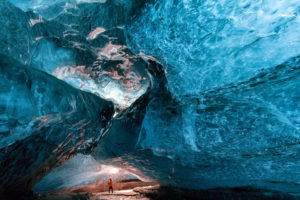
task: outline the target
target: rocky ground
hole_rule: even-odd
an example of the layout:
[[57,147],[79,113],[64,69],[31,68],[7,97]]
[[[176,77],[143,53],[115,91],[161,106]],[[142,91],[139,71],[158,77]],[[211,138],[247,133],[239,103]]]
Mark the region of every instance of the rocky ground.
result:
[[78,187],[74,187],[69,189],[57,191],[54,192],[41,194],[39,195],[41,200],[88,200],[86,199],[93,200],[118,200],[123,199],[121,200],[134,199],[146,200],[150,199],[146,197],[145,193],[152,191],[150,190],[155,190],[159,188],[159,184],[152,182],[130,181],[126,182],[118,182],[114,183],[114,193],[112,194],[107,191],[108,189],[107,184],[96,184],[85,186]]
[[118,190],[113,193],[104,192],[96,193],[85,192],[73,193],[55,193],[44,195],[41,196],[41,200],[138,200],[150,200],[144,193],[140,193],[140,191],[144,191],[158,188],[159,186],[160,185],[156,185],[152,186],[149,186],[139,187],[132,189],[122,190]]
[[113,194],[110,194],[106,191],[98,192],[103,189],[98,185],[81,187],[79,188],[61,191],[45,194],[40,195],[39,200],[197,200],[216,200],[228,200],[226,199],[235,200],[289,200],[300,199],[298,194],[293,194],[281,193],[273,191],[269,191],[261,190],[250,188],[236,188],[228,189],[224,188],[205,190],[190,190],[181,188],[173,187],[166,187],[153,183],[146,183],[135,181],[137,182],[123,183],[119,183],[117,184],[119,188],[123,187],[128,189],[115,190]]

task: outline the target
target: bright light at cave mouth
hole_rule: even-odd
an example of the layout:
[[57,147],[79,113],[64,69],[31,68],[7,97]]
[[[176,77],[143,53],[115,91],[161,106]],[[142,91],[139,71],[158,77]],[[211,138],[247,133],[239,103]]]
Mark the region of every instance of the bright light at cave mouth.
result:
[[115,168],[111,168],[109,171],[110,174],[117,174],[119,171],[119,169]]

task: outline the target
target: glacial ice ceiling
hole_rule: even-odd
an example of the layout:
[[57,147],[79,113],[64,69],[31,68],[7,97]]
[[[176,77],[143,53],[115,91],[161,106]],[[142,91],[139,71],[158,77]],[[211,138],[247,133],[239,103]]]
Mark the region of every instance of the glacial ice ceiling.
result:
[[[140,176],[150,177],[160,183],[199,188],[249,186],[287,191],[299,190],[300,178],[299,130],[300,126],[300,0],[215,1],[211,0],[201,1],[190,0],[132,1],[111,0],[86,1],[82,0],[40,1],[2,0],[0,4],[0,24],[2,28],[0,35],[1,72],[0,109],[0,143],[1,179],[7,180],[0,184],[2,192],[16,185],[19,190],[31,189],[43,176],[78,153],[90,154],[98,162],[122,167]],[[40,181],[46,183],[57,175],[55,171]]]

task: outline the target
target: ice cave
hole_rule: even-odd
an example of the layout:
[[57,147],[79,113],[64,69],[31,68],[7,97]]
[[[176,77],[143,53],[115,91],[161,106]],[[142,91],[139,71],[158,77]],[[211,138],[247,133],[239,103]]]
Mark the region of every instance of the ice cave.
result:
[[[75,0],[0,0],[0,200],[101,199],[179,200],[184,199],[300,199],[300,0]],[[114,193],[110,193],[110,187],[114,188]]]

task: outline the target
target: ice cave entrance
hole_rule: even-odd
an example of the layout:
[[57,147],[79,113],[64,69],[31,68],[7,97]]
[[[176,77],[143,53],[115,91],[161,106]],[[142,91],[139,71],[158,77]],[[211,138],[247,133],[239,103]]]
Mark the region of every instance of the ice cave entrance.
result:
[[[107,192],[108,187],[107,184],[109,179],[112,179],[114,187],[114,191],[132,189],[133,187],[153,185],[158,183],[155,183],[145,176],[141,176],[139,170],[133,168],[128,170],[123,168],[119,166],[115,166],[107,164],[99,164],[92,156],[79,154],[71,160],[67,161],[64,165],[57,168],[52,171],[48,175],[41,179],[41,181],[34,186],[34,191],[40,193],[55,192],[63,192],[86,191],[94,193]],[[135,170],[137,174],[133,173]]]

